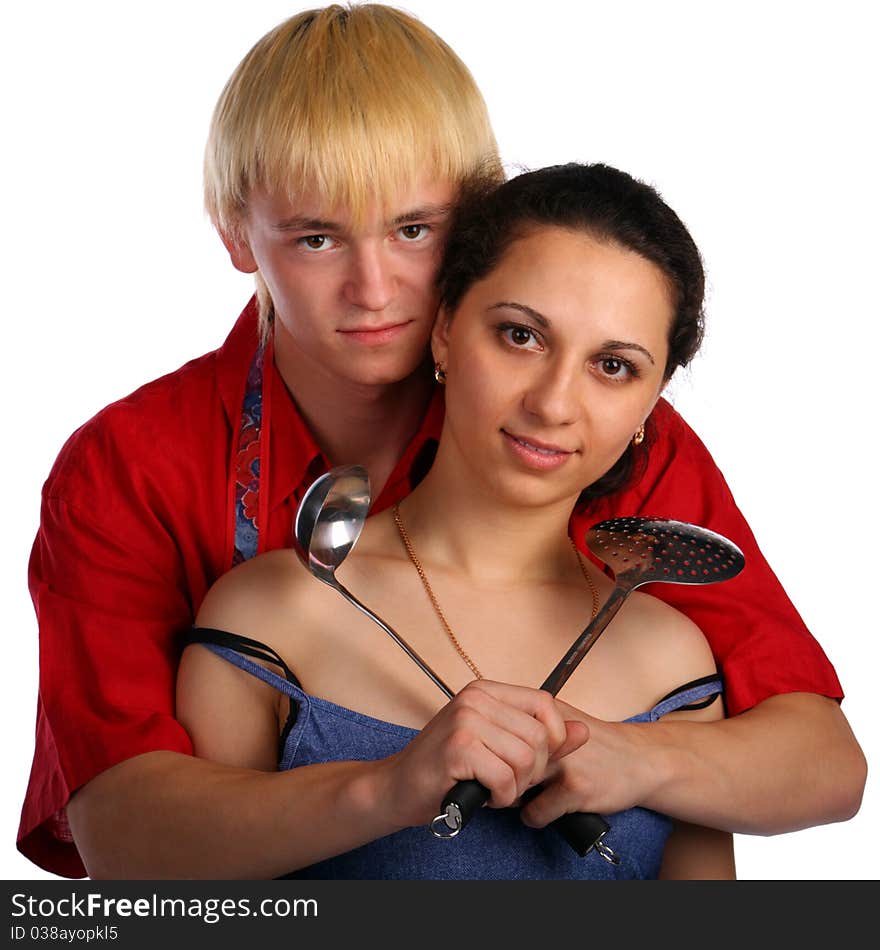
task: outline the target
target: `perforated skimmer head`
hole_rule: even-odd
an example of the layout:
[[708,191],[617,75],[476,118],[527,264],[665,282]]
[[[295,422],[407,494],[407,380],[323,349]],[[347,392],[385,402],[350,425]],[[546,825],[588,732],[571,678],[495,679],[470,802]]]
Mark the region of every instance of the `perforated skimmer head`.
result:
[[743,569],[745,562],[742,552],[729,540],[707,529],[691,524],[665,519],[626,517],[597,523],[587,531],[587,548],[614,571],[615,584],[606,602],[540,687],[555,696],[610,622],[627,597],[636,588],[647,583],[672,583],[690,585],[712,584],[733,578]]
[[744,568],[745,560],[739,548],[727,539],[705,528],[672,520],[634,517],[626,517],[600,522],[589,529],[586,536],[587,547],[612,570],[616,581],[633,588],[652,582],[687,584],[709,584],[733,578]]

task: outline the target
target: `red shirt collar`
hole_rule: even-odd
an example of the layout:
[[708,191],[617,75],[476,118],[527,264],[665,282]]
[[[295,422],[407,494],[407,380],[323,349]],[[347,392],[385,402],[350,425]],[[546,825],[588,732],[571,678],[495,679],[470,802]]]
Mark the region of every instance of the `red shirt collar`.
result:
[[233,432],[237,433],[241,418],[241,411],[246,379],[250,364],[259,342],[259,329],[258,308],[255,295],[249,301],[243,310],[222,346],[216,352],[216,380],[226,414]]

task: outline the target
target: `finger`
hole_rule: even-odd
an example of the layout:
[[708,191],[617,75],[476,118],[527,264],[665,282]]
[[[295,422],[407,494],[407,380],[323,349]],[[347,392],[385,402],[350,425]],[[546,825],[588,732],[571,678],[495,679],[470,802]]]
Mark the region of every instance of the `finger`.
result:
[[[442,753],[451,775],[457,780],[475,778],[491,791],[490,805],[494,807],[507,807],[513,804],[522,792],[546,772],[547,755],[546,742],[525,741],[519,734],[468,708],[458,713],[456,727],[445,742]],[[544,728],[534,721],[530,720],[532,730]]]
[[565,721],[566,731],[566,737],[562,744],[550,755],[549,761],[556,762],[563,758],[567,755],[579,748],[589,740],[590,734],[589,727],[584,723],[580,721],[570,721]]
[[[531,743],[541,742],[546,744],[549,753],[557,748],[566,740],[567,732],[562,712],[553,697],[545,691],[482,680],[468,685],[459,695],[462,702],[479,709],[492,721],[518,735],[525,741]],[[535,729],[535,723],[539,723],[543,730]]]
[[574,790],[565,786],[563,782],[555,782],[544,787],[539,794],[529,800],[520,811],[520,817],[524,824],[533,828],[541,828],[545,827],[557,818],[564,814],[581,810],[576,802]]

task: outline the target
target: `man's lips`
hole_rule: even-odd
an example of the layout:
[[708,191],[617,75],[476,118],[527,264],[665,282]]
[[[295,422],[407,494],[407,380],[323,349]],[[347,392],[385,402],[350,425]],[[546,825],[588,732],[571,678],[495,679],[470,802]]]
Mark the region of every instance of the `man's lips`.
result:
[[398,322],[390,322],[377,325],[367,325],[337,330],[344,338],[352,341],[369,345],[379,345],[391,341],[405,331],[413,321],[407,320]]
[[575,452],[554,444],[549,443],[530,437],[515,434],[502,429],[502,434],[516,457],[530,467],[545,470],[556,468],[565,463]]

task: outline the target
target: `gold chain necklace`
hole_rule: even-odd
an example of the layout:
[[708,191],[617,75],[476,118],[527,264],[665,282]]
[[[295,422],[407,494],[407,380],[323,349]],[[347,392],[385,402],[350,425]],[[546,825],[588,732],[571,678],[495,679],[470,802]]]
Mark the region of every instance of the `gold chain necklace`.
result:
[[[393,516],[401,539],[409,557],[418,574],[435,612],[441,623],[447,635],[461,658],[471,670],[477,679],[482,679],[483,675],[471,658],[463,648],[453,632],[434,593],[426,574],[417,556],[403,524],[400,514],[398,501],[393,508]],[[591,619],[595,618],[599,608],[599,597],[598,592],[586,568],[581,555],[573,541],[570,539],[572,547],[585,580],[590,589],[592,597],[592,612]]]

